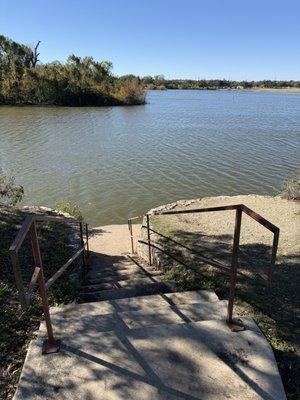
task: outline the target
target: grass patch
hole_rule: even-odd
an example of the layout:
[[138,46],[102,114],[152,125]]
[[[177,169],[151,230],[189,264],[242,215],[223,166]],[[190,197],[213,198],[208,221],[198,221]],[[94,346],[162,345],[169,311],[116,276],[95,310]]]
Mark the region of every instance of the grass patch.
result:
[[[262,272],[268,264],[270,253],[267,245],[259,243],[241,245],[240,270],[243,274],[238,276],[238,281],[235,304],[240,315],[248,315],[252,316],[272,346],[288,399],[297,400],[300,396],[300,348],[299,339],[300,329],[299,325],[300,319],[299,301],[300,273],[299,255],[293,254],[279,256],[271,285],[267,284],[258,276],[257,272]],[[202,262],[188,250],[167,239],[156,235],[155,240],[173,256],[184,262],[186,267],[166,256],[162,255],[161,265],[165,268],[165,275],[167,279],[175,282],[178,290],[210,289],[215,291],[221,299],[227,299],[229,291],[229,279],[225,273]],[[232,243],[232,235],[207,235],[202,232],[191,232],[181,226],[175,218],[153,217],[151,221],[153,229],[209,258],[220,261],[230,266]],[[249,267],[249,259],[251,259],[251,267]]]
[[283,198],[290,200],[300,200],[300,169],[298,169],[293,177],[289,179],[284,183],[283,188],[281,194]]
[[[16,208],[3,206],[0,210],[0,290],[0,306],[1,310],[0,317],[0,399],[12,399],[16,387],[29,343],[34,336],[34,332],[38,327],[42,317],[42,310],[39,298],[36,293],[30,307],[23,312],[20,307],[14,281],[9,252],[9,248],[25,217],[26,213]],[[74,254],[76,245],[74,242],[75,224],[50,222],[45,224],[38,224],[38,231],[45,278],[48,278]],[[55,305],[74,301],[78,292],[78,284],[76,278],[78,274],[78,265],[75,264],[73,268],[66,272],[63,278],[58,280],[48,291],[50,305]],[[26,239],[20,251],[19,256],[23,279],[25,284],[29,283],[33,270],[33,260],[31,252],[30,241]]]
[[58,203],[55,208],[59,211],[62,212],[67,213],[72,216],[78,220],[83,220],[83,217],[78,205],[72,203],[67,201],[63,201],[63,202]]

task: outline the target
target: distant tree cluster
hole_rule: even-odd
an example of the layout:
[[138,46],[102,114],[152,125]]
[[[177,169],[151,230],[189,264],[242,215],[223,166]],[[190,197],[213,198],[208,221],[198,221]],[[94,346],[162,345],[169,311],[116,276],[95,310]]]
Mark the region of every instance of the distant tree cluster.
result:
[[193,89],[197,90],[202,89],[208,89],[212,90],[223,89],[240,89],[263,88],[300,88],[300,81],[274,81],[270,80],[254,81],[231,81],[223,79],[223,80],[215,79],[217,80],[207,80],[203,79],[199,80],[183,79],[179,79],[169,80],[165,79],[163,75],[159,75],[155,76],[148,76],[141,78],[141,82],[149,89],[157,89],[161,90],[166,89]]
[[14,42],[4,36],[0,35],[0,104],[33,104],[82,106],[87,105],[109,105],[144,104],[145,100],[145,90],[139,78],[134,76],[116,77],[112,75],[112,63],[108,61],[97,62],[91,57],[80,58],[74,55],[69,56],[65,64],[58,61],[43,64],[38,61],[38,49],[40,42],[33,49],[25,45]]

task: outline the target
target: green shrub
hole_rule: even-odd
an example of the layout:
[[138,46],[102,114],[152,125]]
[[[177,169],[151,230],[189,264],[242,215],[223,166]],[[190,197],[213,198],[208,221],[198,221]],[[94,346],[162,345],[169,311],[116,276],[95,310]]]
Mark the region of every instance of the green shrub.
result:
[[90,57],[79,57],[71,54],[65,62],[54,61],[43,64],[37,58],[32,62],[32,56],[37,50],[21,44],[17,43],[0,34],[0,104],[28,104],[82,106],[87,106],[91,105],[98,106],[132,104],[144,104],[145,92],[142,84],[138,78],[132,76],[128,77],[117,77],[112,74],[112,63],[108,61],[97,61]]
[[122,104],[130,105],[135,104],[144,104],[145,102],[145,91],[141,84],[140,83],[138,78],[130,78],[132,77],[125,79],[120,82],[120,85],[116,93],[116,97],[118,101]]
[[291,200],[300,200],[300,168],[297,172],[296,170],[295,176],[285,182],[283,186],[281,194],[283,198]]
[[63,201],[55,205],[56,210],[70,214],[70,215],[79,220],[83,220],[83,216],[79,208],[79,206],[73,203],[67,201]]
[[20,185],[16,185],[15,183],[15,179],[14,177],[5,175],[1,169],[0,170],[0,204],[7,205],[15,205],[22,200],[24,194],[24,190],[22,186]]

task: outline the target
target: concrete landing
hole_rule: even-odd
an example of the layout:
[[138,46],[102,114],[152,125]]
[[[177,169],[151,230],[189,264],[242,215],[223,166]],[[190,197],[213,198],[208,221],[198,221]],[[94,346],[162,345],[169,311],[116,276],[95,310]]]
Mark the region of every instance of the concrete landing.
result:
[[[170,305],[166,302],[164,306],[158,306],[152,307],[149,305],[143,306],[139,306],[137,310],[129,304],[132,308],[129,307],[125,310],[116,311],[112,306],[109,312],[107,307],[103,309],[103,314],[99,313],[99,309],[95,305],[90,311],[85,304],[77,305],[72,308],[51,310],[52,322],[57,337],[60,338],[61,333],[71,335],[81,330],[83,333],[91,330],[92,326],[99,332],[110,331],[117,329],[123,330],[134,329],[151,326],[182,323],[187,322],[218,319],[225,320],[227,313],[227,300],[214,302],[200,301],[198,303]],[[42,323],[40,329],[45,331],[45,327]],[[91,304],[100,306],[101,308],[101,302]],[[159,297],[158,296],[144,296],[147,297]]]
[[160,308],[168,306],[198,303],[218,302],[219,300],[217,296],[213,291],[205,290],[198,291],[188,291],[177,293],[169,293],[128,298],[80,304],[70,304],[63,307],[51,307],[51,315],[55,315],[57,313],[65,314],[69,316],[92,315],[96,315],[127,311],[150,310],[155,311],[156,308]]
[[[36,339],[31,342],[14,399],[19,400],[182,400],[248,399],[285,400],[285,395],[272,350],[265,338],[252,320],[242,318],[247,328],[244,332],[232,333],[226,323],[227,302],[219,300],[214,292],[205,290],[199,291],[175,292],[168,282],[164,282],[160,272],[127,255],[130,247],[126,225],[99,228],[93,231],[90,243],[92,256],[87,278],[82,287],[81,298],[92,302],[52,308],[50,311],[56,338],[62,341],[60,353],[41,355],[43,338],[47,337],[44,322],[40,327]],[[138,231],[139,227],[135,225],[134,230]]]
[[203,399],[253,399],[282,400],[286,398],[272,351],[265,338],[251,319],[243,318],[248,330],[238,333],[232,333],[224,322],[220,320],[164,325],[156,327],[127,330],[116,329],[108,332],[99,332],[92,320],[83,330],[78,327],[71,335],[63,334],[62,352],[46,356],[41,356],[42,330],[36,340],[32,341],[25,363],[15,400],[26,399],[31,400],[50,399],[103,400],[130,399],[134,400]]

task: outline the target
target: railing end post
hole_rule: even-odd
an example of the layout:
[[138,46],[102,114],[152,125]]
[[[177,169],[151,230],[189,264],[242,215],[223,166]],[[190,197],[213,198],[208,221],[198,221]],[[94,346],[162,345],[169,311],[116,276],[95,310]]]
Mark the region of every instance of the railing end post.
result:
[[130,235],[131,247],[131,253],[134,254],[134,245],[133,234],[132,223],[132,219],[128,219],[128,227]]
[[43,343],[42,350],[42,354],[45,355],[59,352],[60,350],[61,341],[53,339],[54,340],[45,339]]
[[148,213],[146,214],[147,224],[147,231],[148,247],[148,252],[149,264],[151,267],[152,263],[152,259],[151,248],[150,229],[150,218]]
[[279,242],[279,236],[280,230],[278,227],[274,232],[273,242],[271,255],[271,259],[268,270],[267,269],[268,282],[270,283],[272,278],[273,272],[275,266],[277,255],[278,246]]
[[245,330],[246,329],[244,323],[239,319],[233,319],[231,315],[231,319],[227,318],[226,322],[228,326],[232,332],[240,332]]
[[79,221],[80,238],[81,248],[83,249],[82,254],[82,265],[81,272],[82,280],[85,277],[86,273],[86,266],[85,253],[84,255],[85,249],[84,245],[83,230],[83,225],[82,221]]
[[233,318],[233,311],[236,286],[237,269],[238,265],[239,249],[240,236],[242,216],[242,207],[238,206],[236,209],[235,224],[234,233],[233,248],[231,264],[230,280],[230,284],[228,304],[227,319],[227,323],[232,331],[238,331],[242,329],[239,329],[240,324],[236,322]]
[[86,239],[86,249],[87,257],[87,261],[89,261],[90,256],[89,241],[88,223],[85,223],[85,227]]

